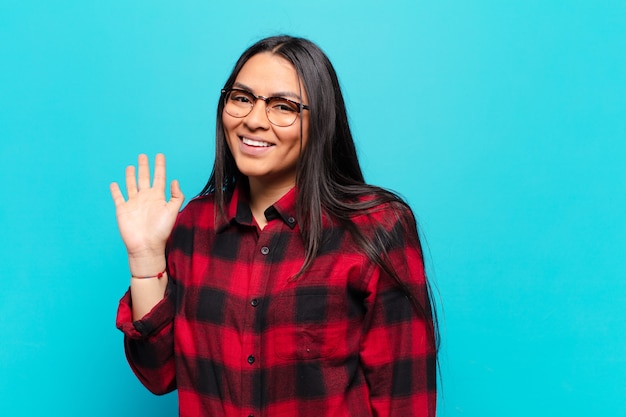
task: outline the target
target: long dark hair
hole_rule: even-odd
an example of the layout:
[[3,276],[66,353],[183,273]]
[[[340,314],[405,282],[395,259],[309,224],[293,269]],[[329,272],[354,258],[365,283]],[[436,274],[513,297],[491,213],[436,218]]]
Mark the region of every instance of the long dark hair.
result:
[[[288,36],[276,36],[261,40],[250,47],[240,56],[223,88],[231,88],[241,69],[252,56],[264,52],[270,52],[286,59],[294,66],[308,96],[310,111],[308,140],[299,158],[296,177],[298,192],[296,205],[298,220],[305,248],[305,260],[298,276],[309,267],[319,252],[323,239],[322,219],[324,214],[335,220],[350,232],[358,245],[368,257],[393,278],[411,300],[417,313],[427,318],[426,322],[432,323],[433,348],[438,349],[439,338],[436,314],[430,286],[427,281],[427,294],[420,293],[414,288],[410,288],[393,269],[388,258],[388,249],[392,247],[396,238],[393,231],[379,230],[372,236],[365,236],[351,219],[356,214],[367,213],[385,203],[397,208],[397,217],[408,227],[417,230],[416,222],[406,203],[397,195],[384,189],[366,184],[358,160],[337,75],[331,63],[323,51],[313,43],[305,39]],[[222,118],[224,103],[220,98],[217,110],[216,135],[216,154],[212,173],[200,195],[214,194],[219,216],[224,216],[227,199],[237,182],[246,179],[239,171],[227,145]],[[405,213],[411,213],[408,219]]]

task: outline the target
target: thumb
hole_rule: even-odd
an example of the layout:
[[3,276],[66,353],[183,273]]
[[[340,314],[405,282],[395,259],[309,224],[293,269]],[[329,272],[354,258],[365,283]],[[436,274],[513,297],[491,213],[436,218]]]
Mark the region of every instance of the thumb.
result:
[[183,193],[177,180],[173,180],[170,186],[171,198],[168,204],[172,204],[174,209],[175,207],[178,212],[183,204],[185,198]]

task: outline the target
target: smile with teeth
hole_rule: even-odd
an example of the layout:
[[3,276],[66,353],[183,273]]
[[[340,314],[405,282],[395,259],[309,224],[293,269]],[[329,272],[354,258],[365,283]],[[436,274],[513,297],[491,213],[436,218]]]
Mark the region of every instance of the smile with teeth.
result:
[[242,142],[246,145],[256,147],[269,147],[274,145],[272,144],[267,142],[255,140],[250,139],[245,137],[241,137]]

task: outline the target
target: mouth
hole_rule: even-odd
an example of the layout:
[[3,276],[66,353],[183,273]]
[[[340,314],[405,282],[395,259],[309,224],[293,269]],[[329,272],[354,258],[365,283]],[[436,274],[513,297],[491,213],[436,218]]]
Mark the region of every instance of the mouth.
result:
[[248,146],[261,148],[265,148],[270,147],[275,145],[273,144],[268,142],[257,140],[252,139],[245,137],[240,136],[240,139],[243,143],[244,144]]

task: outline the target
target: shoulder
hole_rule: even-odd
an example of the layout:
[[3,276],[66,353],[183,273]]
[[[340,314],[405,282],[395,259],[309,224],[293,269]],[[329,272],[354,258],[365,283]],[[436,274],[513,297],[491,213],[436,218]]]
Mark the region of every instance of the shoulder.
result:
[[212,195],[207,195],[194,198],[187,204],[179,214],[174,227],[168,241],[169,262],[179,258],[176,256],[186,257],[194,252],[195,242],[198,238],[204,243],[208,242],[208,237],[212,236],[215,229],[215,220],[214,199]]
[[209,226],[206,222],[214,223],[215,213],[215,205],[214,194],[206,195],[193,198],[183,209],[179,214],[177,222],[179,226],[182,225],[189,227],[196,226]]
[[387,225],[393,225],[399,222],[406,223],[414,227],[415,219],[413,212],[408,204],[402,198],[395,194],[384,190],[379,191],[375,187],[372,192],[359,196],[355,205],[355,209],[351,217],[354,222],[358,224]]
[[395,194],[385,191],[380,192],[376,191],[362,195],[356,205],[358,209],[354,210],[350,220],[357,226],[361,234],[376,245],[380,245],[388,250],[393,247],[414,246],[420,247],[420,241],[417,224],[414,214],[408,203]]

